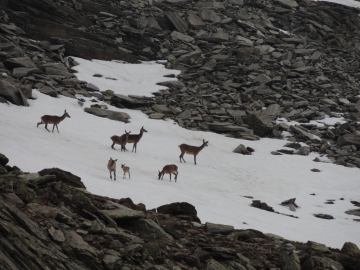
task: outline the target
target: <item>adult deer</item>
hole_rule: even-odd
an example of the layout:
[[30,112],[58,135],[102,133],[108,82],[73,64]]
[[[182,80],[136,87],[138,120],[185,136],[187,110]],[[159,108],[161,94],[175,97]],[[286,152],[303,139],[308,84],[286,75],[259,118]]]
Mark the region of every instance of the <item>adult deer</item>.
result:
[[203,144],[200,146],[199,147],[195,146],[191,146],[186,144],[182,144],[177,147],[179,147],[181,151],[181,155],[178,157],[180,157],[180,162],[182,162],[181,160],[183,160],[186,164],[186,162],[183,157],[185,153],[187,154],[194,155],[194,162],[196,166],[196,157],[201,150],[206,146],[208,146],[208,141],[203,140]]
[[177,181],[178,169],[178,167],[176,165],[172,164],[170,165],[168,165],[164,166],[162,171],[160,172],[159,170],[158,178],[159,176],[158,180],[163,179],[165,173],[170,174],[170,182],[171,180],[171,174],[174,174],[175,176],[175,182]]
[[55,126],[57,127],[57,131],[59,132],[58,128],[58,124],[66,118],[66,117],[71,118],[65,109],[63,116],[59,116],[45,115],[41,117],[41,122],[37,123],[37,127],[42,124],[45,124],[45,128],[50,132],[47,127],[48,124],[53,124],[53,128],[52,133],[54,130]]
[[147,132],[148,131],[143,128],[145,127],[142,127],[139,134],[137,134],[129,135],[128,139],[128,143],[133,143],[133,147],[132,152],[133,152],[135,148],[135,152],[136,154],[137,144],[139,142],[143,135],[143,132]]
[[126,173],[128,173],[129,177],[130,180],[130,169],[127,165],[126,167],[125,164],[121,164],[121,168],[122,168],[124,173],[123,178],[124,179],[126,179]]
[[121,145],[121,151],[127,151],[125,147],[125,146],[128,141],[129,133],[130,135],[131,131],[127,132],[125,129],[125,134],[121,135],[122,136],[117,136],[115,135],[111,137],[111,139],[113,142],[113,144],[111,146],[112,149],[117,150],[114,147],[115,144],[117,144]]
[[110,160],[108,162],[107,167],[110,173],[110,178],[112,181],[112,174],[111,174],[113,171],[114,175],[114,181],[116,181],[116,163],[117,159],[115,160],[113,160],[110,156]]

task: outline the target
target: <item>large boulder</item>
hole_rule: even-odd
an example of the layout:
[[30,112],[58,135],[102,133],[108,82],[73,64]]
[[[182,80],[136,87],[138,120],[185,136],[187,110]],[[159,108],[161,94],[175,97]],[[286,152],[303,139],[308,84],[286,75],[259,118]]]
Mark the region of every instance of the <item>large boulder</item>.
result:
[[342,147],[346,145],[355,145],[359,150],[360,148],[360,135],[354,134],[346,134],[344,135],[339,137],[337,141],[337,145],[338,147]]
[[8,77],[3,79],[0,78],[0,97],[2,97],[8,101],[16,105],[24,106],[28,106],[28,103],[26,98],[20,89],[22,88],[22,85],[12,80],[12,79]]
[[69,172],[62,170],[58,168],[50,168],[48,169],[44,169],[38,172],[40,176],[49,175],[55,175],[57,180],[57,181],[61,181],[65,183],[70,186],[80,188],[86,188],[82,181],[81,182],[81,178]]
[[186,216],[190,217],[191,220],[195,221],[200,222],[200,220],[197,216],[197,212],[194,206],[186,202],[180,202],[182,203],[176,202],[178,203],[173,203],[161,206],[156,209],[158,213],[175,215],[176,216]]

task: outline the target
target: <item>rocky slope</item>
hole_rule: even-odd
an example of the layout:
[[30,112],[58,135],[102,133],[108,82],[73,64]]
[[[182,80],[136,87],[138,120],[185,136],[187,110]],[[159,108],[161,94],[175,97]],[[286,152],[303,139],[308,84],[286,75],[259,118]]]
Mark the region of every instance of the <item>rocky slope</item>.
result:
[[0,268],[5,270],[28,269],[36,270],[45,269],[110,269],[133,270],[139,269],[160,270],[200,269],[215,270],[251,270],[260,269],[317,270],[323,269],[340,270],[346,269],[355,270],[360,269],[360,251],[354,243],[346,242],[341,250],[333,249],[312,241],[306,243],[292,242],[275,235],[262,233],[255,230],[235,230],[232,226],[208,223],[202,224],[197,215],[195,207],[187,203],[176,203],[161,206],[156,209],[148,210],[144,204],[135,204],[129,199],[116,199],[98,196],[89,193],[79,177],[57,168],[45,169],[36,173],[24,173],[17,166],[9,167],[7,157],[0,153]]
[[[360,137],[359,130],[360,111],[359,82],[360,18],[356,9],[324,2],[313,2],[306,0],[260,0],[256,1],[232,0],[222,2],[179,0],[153,1],[53,0],[1,1],[0,30],[0,54],[2,77],[0,81],[0,97],[15,104],[27,105],[27,98],[31,98],[31,89],[35,87],[44,93],[53,96],[60,94],[73,97],[77,94],[96,97],[120,107],[141,109],[152,118],[172,118],[185,128],[197,130],[208,130],[243,139],[256,140],[260,137],[281,138],[282,130],[292,134],[287,140],[307,143],[308,147],[300,148],[299,144],[290,144],[294,151],[278,151],[273,154],[296,154],[307,155],[311,150],[323,153],[334,163],[350,167],[360,167]],[[167,59],[166,67],[183,71],[178,81],[166,83],[167,90],[156,93],[154,98],[116,95],[111,91],[100,93],[96,86],[77,80],[71,67],[77,63],[67,56],[76,56],[88,59],[123,60],[133,63],[143,60]],[[323,119],[327,116],[342,116],[348,121],[344,124],[326,125],[319,127],[309,121]],[[289,120],[299,122],[294,126],[287,125]],[[92,110],[96,114],[107,114],[101,110]],[[275,121],[279,117],[286,120],[280,123]],[[120,115],[117,120],[127,121]]]

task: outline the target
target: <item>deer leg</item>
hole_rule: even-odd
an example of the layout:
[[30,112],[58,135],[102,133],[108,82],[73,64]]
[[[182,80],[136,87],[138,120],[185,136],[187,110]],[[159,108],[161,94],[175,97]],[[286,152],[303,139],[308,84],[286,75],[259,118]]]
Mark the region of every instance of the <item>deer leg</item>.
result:
[[111,170],[110,173],[110,179],[112,180]]
[[58,127],[57,123],[56,126],[58,133],[59,133]]
[[162,174],[161,180],[163,180],[164,174]]
[[174,172],[175,177],[175,181],[176,183],[178,173],[175,174]]
[[116,150],[114,147],[115,143],[114,141],[113,144],[111,146],[112,149]]
[[128,172],[129,176],[129,180],[130,178],[130,172]]
[[38,123],[37,122],[37,127],[42,124],[46,124],[42,121]]
[[124,179],[126,179],[126,176],[124,171],[123,178]]
[[114,181],[116,181],[116,171],[114,171]]
[[186,162],[183,157],[185,153],[184,151],[183,153],[181,153],[180,157],[180,161],[181,163],[181,158],[186,164]]
[[194,162],[196,166],[196,155],[194,155]]
[[132,152],[134,151],[135,148],[135,154],[136,152],[136,144],[134,142]]
[[45,127],[50,133],[50,131],[47,127],[47,123],[45,123]]
[[171,173],[169,173],[170,177],[170,183],[171,181]]
[[55,125],[54,123],[53,126],[52,133],[54,131]]

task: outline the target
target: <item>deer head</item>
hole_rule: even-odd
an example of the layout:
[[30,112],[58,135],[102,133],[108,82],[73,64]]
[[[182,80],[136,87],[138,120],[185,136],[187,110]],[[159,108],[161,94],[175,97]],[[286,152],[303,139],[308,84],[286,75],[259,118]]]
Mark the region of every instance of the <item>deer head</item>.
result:
[[64,113],[65,117],[72,118],[70,116],[66,111],[65,109]]

